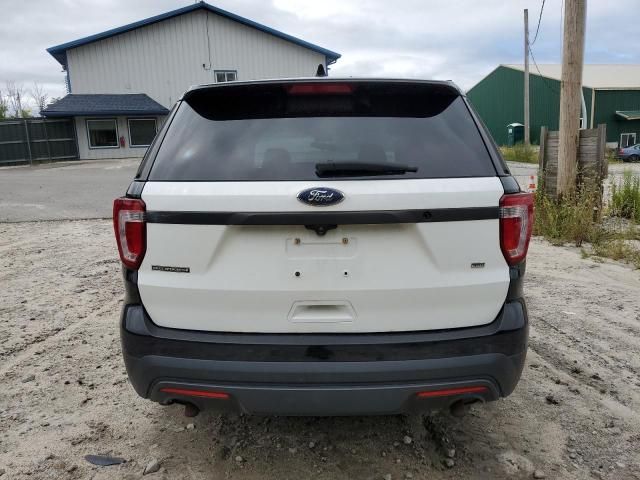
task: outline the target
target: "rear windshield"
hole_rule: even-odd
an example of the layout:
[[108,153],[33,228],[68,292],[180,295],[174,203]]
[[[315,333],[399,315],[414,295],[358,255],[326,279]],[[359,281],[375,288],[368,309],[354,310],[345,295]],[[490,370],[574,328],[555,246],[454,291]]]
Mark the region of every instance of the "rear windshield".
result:
[[494,176],[496,172],[477,128],[462,98],[448,86],[427,84],[337,84],[332,90],[293,88],[293,84],[247,85],[196,90],[189,93],[181,103],[160,147],[149,176],[153,181],[273,181],[318,180],[317,165],[329,162],[339,168],[341,164],[358,165],[390,165],[394,167],[409,166],[408,172],[396,167],[393,174],[351,171],[348,178],[373,178],[378,179],[468,177]]

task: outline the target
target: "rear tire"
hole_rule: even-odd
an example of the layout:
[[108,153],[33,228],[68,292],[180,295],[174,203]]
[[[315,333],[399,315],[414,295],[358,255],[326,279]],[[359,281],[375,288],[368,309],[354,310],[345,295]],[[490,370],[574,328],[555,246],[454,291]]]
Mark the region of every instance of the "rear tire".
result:
[[636,155],[633,155],[629,157],[629,161],[633,162],[637,162],[640,161],[640,156]]

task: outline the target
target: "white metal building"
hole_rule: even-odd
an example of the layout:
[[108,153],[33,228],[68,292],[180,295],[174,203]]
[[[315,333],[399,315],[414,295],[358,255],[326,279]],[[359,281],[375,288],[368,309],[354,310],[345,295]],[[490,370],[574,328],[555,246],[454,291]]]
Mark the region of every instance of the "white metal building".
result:
[[81,159],[136,157],[142,156],[169,110],[185,90],[191,85],[240,80],[314,76],[320,64],[327,72],[329,66],[337,61],[339,54],[200,1],[195,4],[104,32],[46,49],[66,70],[68,95],[41,113],[48,117],[73,117],[75,121],[79,155]]

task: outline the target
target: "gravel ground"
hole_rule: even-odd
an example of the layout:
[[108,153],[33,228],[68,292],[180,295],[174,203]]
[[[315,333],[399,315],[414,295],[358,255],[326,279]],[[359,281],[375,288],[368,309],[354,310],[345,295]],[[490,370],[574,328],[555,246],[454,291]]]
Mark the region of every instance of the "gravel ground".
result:
[[[640,479],[640,272],[618,263],[582,259],[577,249],[554,247],[536,238],[531,245],[526,285],[531,324],[531,344],[522,380],[511,398],[474,408],[463,420],[446,415],[338,418],[271,418],[202,414],[194,419],[184,418],[180,406],[164,407],[139,399],[128,383],[120,353],[117,322],[123,292],[110,222],[102,220],[0,224],[0,284],[2,288],[0,319],[0,479],[140,479],[146,466],[159,469],[145,478],[349,479],[558,478]],[[88,454],[109,454],[127,459],[121,466],[93,467],[82,458]]]

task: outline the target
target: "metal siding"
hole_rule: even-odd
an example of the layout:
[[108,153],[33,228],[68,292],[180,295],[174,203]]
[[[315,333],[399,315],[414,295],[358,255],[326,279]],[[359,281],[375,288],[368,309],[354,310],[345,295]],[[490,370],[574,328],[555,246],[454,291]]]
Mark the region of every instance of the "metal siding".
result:
[[[523,105],[523,78],[522,74],[514,70],[499,66],[467,93],[468,98],[486,125],[497,144],[502,145],[507,144],[507,125],[516,122],[523,123],[524,118]],[[531,97],[533,97],[533,80],[530,87]],[[534,130],[532,129],[532,141],[534,138]]]
[[[169,109],[190,85],[215,82],[213,70],[237,70],[239,80],[309,76],[314,76],[318,64],[325,64],[324,55],[218,15],[199,10],[69,50],[67,54],[69,67],[73,72],[73,93],[145,93]],[[208,64],[206,37],[206,21],[209,25],[212,64],[210,70],[204,70],[202,63]]]
[[607,123],[607,143],[619,143],[621,133],[636,133],[636,139],[640,142],[640,120],[625,120],[615,115],[616,110],[640,110],[640,90],[596,90],[595,95],[595,104],[594,121],[595,125],[602,123]]
[[[524,123],[524,73],[501,65],[483,79],[467,93],[469,99],[476,110],[489,129],[498,145],[505,145],[507,141],[507,125],[515,122]],[[529,81],[529,87],[531,123],[531,143],[540,143],[540,127],[546,126],[553,130],[558,128],[558,121],[560,98],[560,82],[531,74]]]
[[[126,146],[117,148],[103,148],[93,149],[89,148],[88,138],[86,124],[86,119],[98,119],[115,118],[113,117],[75,117],[79,156],[81,160],[105,159],[120,158],[142,158],[148,148],[142,147],[137,147],[131,148],[129,145],[129,135],[127,123],[127,118],[137,118],[134,116],[129,117],[121,116],[115,117],[117,121],[118,137],[125,137]],[[156,130],[159,131],[166,117],[164,116],[141,116],[140,118],[156,118]]]
[[70,160],[78,158],[77,154],[74,127],[71,119],[65,118],[55,119],[27,118],[21,119],[0,120],[0,165],[27,163],[35,161],[62,160]]
[[318,53],[334,63],[342,56],[337,53],[276,30],[243,17],[200,1],[194,4],[151,17],[100,33],[52,47],[46,49],[52,56],[64,66],[67,61],[67,50],[93,42],[106,39],[114,36],[173,18],[197,10],[204,10],[234,21],[238,23],[269,34]]
[[[470,90],[467,95],[472,104],[487,126],[498,145],[503,145],[507,143],[507,125],[515,122],[524,123],[524,73],[501,65]],[[531,143],[539,144],[541,126],[545,126],[552,130],[557,130],[559,126],[559,108],[560,82],[531,73],[530,78],[530,107]],[[591,89],[583,87],[587,109],[587,122],[590,117],[591,105]]]

